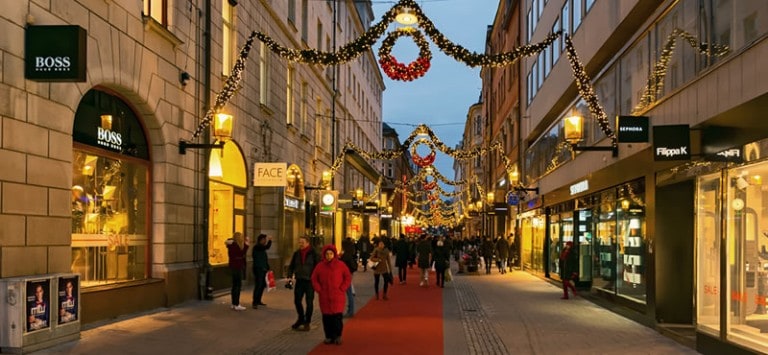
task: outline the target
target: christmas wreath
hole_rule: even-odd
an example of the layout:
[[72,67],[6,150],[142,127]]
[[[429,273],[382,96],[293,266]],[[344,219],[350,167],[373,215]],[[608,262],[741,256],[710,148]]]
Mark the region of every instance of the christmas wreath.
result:
[[[400,30],[389,32],[386,38],[382,42],[379,52],[379,62],[385,74],[393,80],[410,81],[417,79],[425,75],[430,66],[431,54],[428,43],[420,31],[411,29],[410,30],[400,29]],[[402,36],[411,36],[419,49],[419,57],[414,61],[406,65],[397,61],[391,52],[396,40]]]
[[[415,144],[411,145],[411,158],[414,163],[415,164],[420,167],[426,167],[431,165],[434,163],[436,156],[435,147],[426,139],[422,138],[415,142]],[[427,144],[430,148],[430,152],[426,157],[421,157],[418,153],[416,147],[421,144]]]

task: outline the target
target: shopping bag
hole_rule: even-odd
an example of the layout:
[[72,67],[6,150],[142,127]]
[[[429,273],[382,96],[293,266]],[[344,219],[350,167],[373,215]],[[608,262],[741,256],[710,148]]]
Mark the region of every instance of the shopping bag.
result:
[[451,269],[446,269],[444,273],[444,281],[449,282],[453,281],[452,280],[452,276]]
[[266,288],[268,292],[271,291],[276,288],[276,283],[273,271],[269,270],[266,274],[265,279]]

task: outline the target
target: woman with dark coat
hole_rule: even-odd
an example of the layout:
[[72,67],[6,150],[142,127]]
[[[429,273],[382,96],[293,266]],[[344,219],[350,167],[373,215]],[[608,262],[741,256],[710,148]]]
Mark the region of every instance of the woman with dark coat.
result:
[[496,243],[496,257],[497,255],[499,266],[498,264],[499,271],[502,275],[506,273],[506,269],[509,252],[509,245],[506,239],[500,236]]
[[231,309],[238,311],[244,311],[246,308],[240,305],[240,296],[242,285],[242,278],[246,271],[246,259],[247,251],[249,246],[242,233],[236,232],[233,236],[225,241],[228,250],[229,266],[232,276],[231,301]]
[[395,261],[395,265],[398,269],[398,278],[400,284],[406,284],[407,269],[410,252],[410,247],[405,235],[401,234],[400,238],[397,241],[394,246]]
[[336,343],[340,345],[342,341],[342,335],[343,325],[342,314],[345,308],[346,296],[346,292],[351,284],[351,275],[347,266],[337,258],[337,251],[335,245],[326,245],[322,250],[323,261],[318,264],[312,273],[311,280],[314,290],[318,293],[320,310],[322,314],[323,327],[325,335],[324,344]]
[[493,261],[493,257],[495,249],[495,245],[489,236],[485,236],[480,248],[481,253],[485,267],[486,274],[491,274],[491,266]]
[[421,272],[421,277],[420,286],[428,287],[428,281],[429,269],[431,264],[432,252],[431,242],[426,235],[422,235],[419,242],[416,247],[417,261],[418,266]]
[[257,241],[253,248],[252,254],[253,262],[253,269],[255,280],[255,284],[253,294],[252,308],[257,309],[259,305],[266,306],[266,304],[262,302],[262,298],[266,285],[266,277],[267,273],[270,269],[268,261],[267,250],[272,246],[272,238],[268,237],[264,234],[260,234],[257,238]]
[[450,259],[450,250],[445,244],[442,236],[436,242],[434,247],[432,251],[432,258],[436,272],[437,286],[443,288],[444,286],[445,271],[449,267]]
[[567,241],[559,257],[560,269],[561,273],[560,274],[563,285],[563,294],[562,299],[569,299],[568,290],[570,288],[574,296],[577,296],[576,288],[573,283],[578,276],[578,258],[577,254],[573,249],[573,242]]

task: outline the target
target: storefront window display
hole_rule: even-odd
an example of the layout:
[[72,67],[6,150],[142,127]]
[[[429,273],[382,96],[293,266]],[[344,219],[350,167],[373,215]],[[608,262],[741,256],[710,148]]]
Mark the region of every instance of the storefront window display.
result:
[[[551,255],[556,258],[554,260],[558,260],[559,256],[564,244],[568,242],[574,242],[574,235],[573,231],[574,225],[573,216],[573,212],[568,212],[561,215],[561,219],[560,232],[561,238],[559,243],[557,244],[555,252],[556,253]],[[558,275],[560,275],[560,270],[557,271]]]
[[[768,310],[766,306],[768,294],[768,190],[763,183],[763,177],[768,175],[768,161],[728,170],[724,181],[727,195],[726,204],[722,206],[726,213],[726,245],[728,301],[727,305],[727,327],[729,340],[768,353]],[[704,298],[707,294],[702,295],[699,286],[699,296]],[[704,254],[699,256],[700,260],[704,258]]]
[[616,268],[616,253],[617,249],[616,242],[616,196],[614,189],[600,193],[600,204],[598,210],[595,244],[597,253],[595,260],[594,270],[598,273],[593,280],[593,286],[600,289],[611,292],[615,292]]
[[72,224],[72,256],[71,271],[80,275],[82,288],[147,278],[149,257],[148,204],[149,158],[146,139],[137,117],[126,103],[116,96],[100,90],[91,90],[84,95],[77,109],[73,130],[73,147],[71,202]]
[[147,168],[144,164],[98,156],[76,149],[73,153],[72,222],[72,272],[80,274],[83,287],[146,278],[148,236],[146,232],[146,210]]
[[646,288],[645,261],[647,236],[646,235],[644,189],[643,181],[636,181],[618,187],[617,220],[617,246],[618,250],[617,265],[619,279],[617,281],[616,288],[617,294],[642,302],[646,302]]
[[[209,176],[209,219],[208,256],[210,265],[223,265],[228,263],[228,255],[225,242],[236,232],[245,232],[247,175],[244,158],[240,149],[234,142],[228,141],[221,151],[211,151],[210,165],[221,164],[221,176]],[[254,236],[247,236],[253,244]]]
[[549,233],[550,231],[550,239],[548,249],[547,251],[549,256],[549,269],[551,273],[560,274],[559,265],[559,255],[561,235],[560,234],[561,228],[560,219],[560,215],[551,215],[550,218]]
[[721,276],[720,267],[721,232],[720,234],[721,214],[717,211],[721,211],[721,174],[717,173],[700,177],[697,184],[697,210],[696,239],[697,259],[696,274],[697,302],[696,302],[698,330],[705,332],[717,337],[720,330],[720,280]]
[[546,225],[544,215],[537,215],[532,218],[532,245],[534,252],[532,256],[532,270],[540,272],[544,272],[545,265],[542,251],[544,250],[544,242],[546,238]]

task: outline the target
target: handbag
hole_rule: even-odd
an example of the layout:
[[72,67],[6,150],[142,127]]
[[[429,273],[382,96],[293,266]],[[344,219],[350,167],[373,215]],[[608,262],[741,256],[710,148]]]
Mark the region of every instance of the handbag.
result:
[[444,275],[444,281],[449,282],[453,281],[452,280],[452,273],[450,268],[449,268],[445,270]]
[[274,275],[274,271],[270,270],[266,273],[265,279],[265,283],[267,291],[267,292],[271,291],[276,288],[276,283]]

